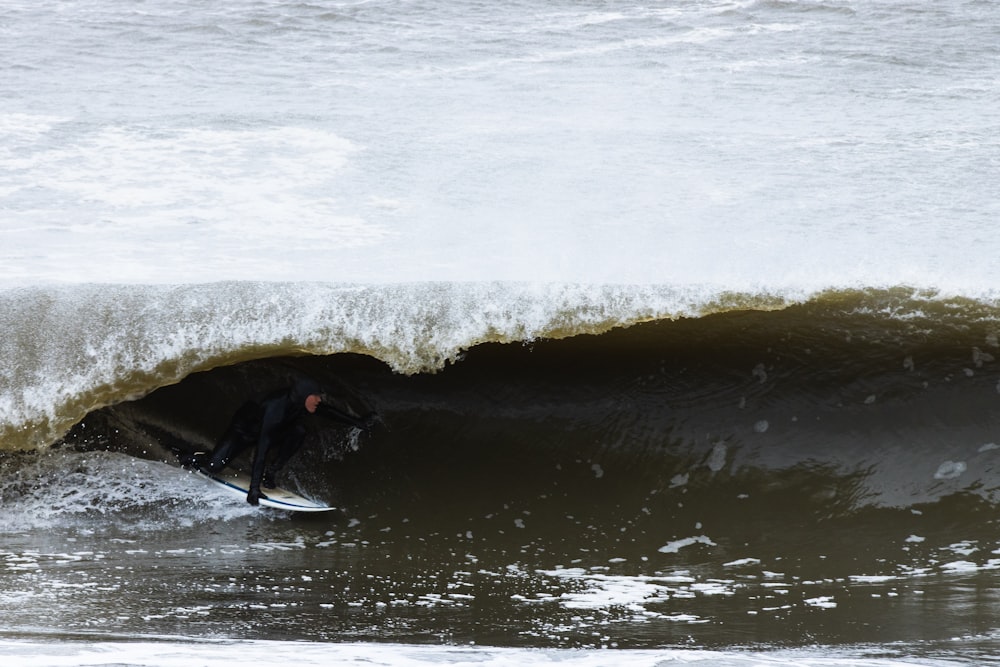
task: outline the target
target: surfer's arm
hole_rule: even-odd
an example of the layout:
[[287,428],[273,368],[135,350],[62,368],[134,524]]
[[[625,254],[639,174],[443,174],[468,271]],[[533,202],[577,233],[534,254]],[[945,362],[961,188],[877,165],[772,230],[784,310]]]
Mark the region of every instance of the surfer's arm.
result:
[[376,413],[370,413],[362,417],[357,417],[339,409],[324,401],[317,408],[317,412],[328,418],[332,419],[341,423],[347,424],[366,431],[370,429],[377,416]]

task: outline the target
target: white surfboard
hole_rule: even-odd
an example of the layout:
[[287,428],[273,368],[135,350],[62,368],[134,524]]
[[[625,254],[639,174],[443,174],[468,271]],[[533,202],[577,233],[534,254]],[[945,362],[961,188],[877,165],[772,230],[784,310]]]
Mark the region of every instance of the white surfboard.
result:
[[[261,488],[262,495],[259,500],[260,506],[290,511],[311,512],[322,512],[337,509],[309,499],[287,490],[279,488],[268,489]],[[194,468],[197,473],[206,479],[240,496],[245,500],[250,486],[250,479],[249,475],[236,471],[226,469],[216,473]]]

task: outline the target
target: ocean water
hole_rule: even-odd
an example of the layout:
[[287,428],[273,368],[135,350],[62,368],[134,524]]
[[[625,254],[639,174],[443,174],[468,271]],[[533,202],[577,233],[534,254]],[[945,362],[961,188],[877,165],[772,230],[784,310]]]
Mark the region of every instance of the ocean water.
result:
[[[1000,5],[982,0],[783,0],[636,2],[377,0],[344,2],[6,1],[0,9],[0,652],[14,664],[219,664],[235,654],[277,661],[437,664],[981,665],[997,660],[1000,542],[1000,240]],[[211,447],[238,405],[301,374],[315,376],[347,410],[378,410],[383,422],[369,435],[318,422],[281,482],[340,508],[312,518],[255,509],[178,468],[171,450]]]

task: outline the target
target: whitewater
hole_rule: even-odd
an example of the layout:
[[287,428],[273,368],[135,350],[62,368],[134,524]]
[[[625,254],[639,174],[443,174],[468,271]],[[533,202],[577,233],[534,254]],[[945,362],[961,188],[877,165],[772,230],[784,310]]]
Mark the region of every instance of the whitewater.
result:
[[234,3],[208,9],[199,3],[12,3],[4,8],[0,188],[5,203],[0,277],[5,285],[49,283],[177,284],[241,280],[374,283],[483,280],[688,285],[743,291],[910,285],[976,296],[994,293],[997,275],[991,251],[997,165],[996,26],[989,2],[846,2],[516,3],[499,8],[478,2]]
[[[1000,544],[992,513],[1000,502],[995,442],[1000,442],[1000,241],[1000,8],[982,0],[517,1],[500,5],[469,0],[28,2],[0,6],[0,332],[0,531],[5,535],[0,652],[36,665],[86,660],[92,648],[122,662],[157,664],[140,641],[166,642],[186,660],[218,661],[219,642],[283,656],[290,638],[317,652],[342,641],[343,659],[397,664],[548,661],[601,665],[598,653],[560,654],[567,647],[630,646],[633,663],[781,664],[783,645],[803,664],[900,664],[894,660],[982,662],[996,645],[990,582]],[[382,434],[318,436],[319,462],[291,471],[301,487],[324,490],[345,507],[341,524],[285,524],[242,507],[202,507],[172,463],[171,446],[210,446],[243,396],[272,388],[293,371],[320,377],[357,409],[377,408],[388,420]],[[198,560],[207,555],[241,572],[255,570],[291,601],[279,609],[243,578],[238,586]],[[446,653],[413,643],[495,645],[488,653]],[[214,583],[167,594],[192,566]],[[856,551],[833,541],[825,520],[857,538]],[[39,649],[51,640],[77,640],[69,657]],[[371,575],[371,590],[335,596],[331,592]],[[368,642],[401,642],[395,656]],[[294,546],[244,551],[245,542]],[[159,595],[171,598],[171,614],[154,608]],[[35,618],[66,607],[47,628]],[[458,594],[468,588],[487,613]]]

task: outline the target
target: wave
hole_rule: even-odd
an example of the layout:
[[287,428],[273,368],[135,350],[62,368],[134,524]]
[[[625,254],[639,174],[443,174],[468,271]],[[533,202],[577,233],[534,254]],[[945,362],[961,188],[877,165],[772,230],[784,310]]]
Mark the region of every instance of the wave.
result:
[[350,352],[365,354],[384,361],[396,372],[411,373],[440,369],[467,349],[483,342],[508,342],[595,333],[645,320],[697,315],[714,309],[736,307],[778,307],[788,302],[784,297],[716,294],[705,288],[670,288],[492,283],[480,284],[425,284],[370,286],[299,283],[225,283],[181,286],[95,285],[11,289],[0,294],[0,323],[6,335],[0,343],[7,370],[0,379],[0,434],[4,449],[31,448],[48,445],[89,411],[147,394],[158,387],[174,383],[194,372],[250,359],[292,354],[323,355]]
[[[733,495],[754,475],[811,497],[833,514],[865,505],[909,506],[965,490],[992,500],[997,488],[993,464],[999,403],[1000,307],[993,301],[902,289],[828,291],[820,294],[722,292],[706,288],[510,284],[345,285],[222,283],[179,287],[93,286],[30,289],[3,293],[0,315],[9,334],[0,345],[11,369],[1,381],[4,449],[43,449],[54,443],[117,448],[142,456],[163,457],[171,445],[209,447],[245,397],[269,391],[297,373],[310,374],[334,389],[354,410],[378,409],[390,428],[379,440],[386,447],[423,444],[438,457],[459,456],[492,464],[496,455],[583,460],[588,476],[617,468],[634,479],[652,474],[651,485],[717,488],[724,476]],[[323,451],[345,451],[342,435],[318,443]]]

